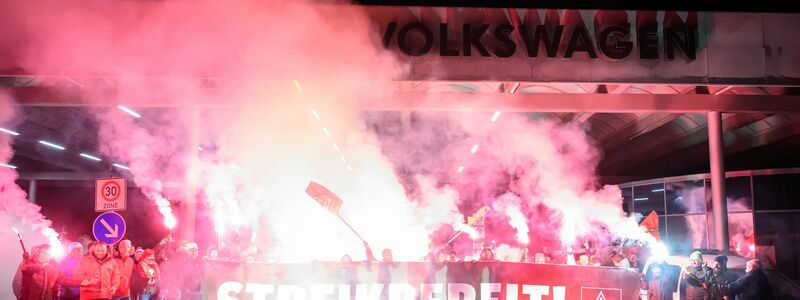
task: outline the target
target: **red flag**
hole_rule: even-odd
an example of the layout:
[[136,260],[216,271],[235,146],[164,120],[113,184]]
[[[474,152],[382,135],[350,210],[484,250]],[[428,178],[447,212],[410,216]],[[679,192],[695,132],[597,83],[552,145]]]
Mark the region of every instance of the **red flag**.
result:
[[305,192],[315,200],[322,206],[333,213],[338,215],[343,202],[340,198],[323,186],[315,182],[311,181],[305,190]]
[[659,231],[659,221],[657,213],[655,211],[651,211],[651,212],[640,224],[640,228],[649,233],[655,237],[657,241],[660,241],[661,239]]
[[483,206],[474,214],[473,215],[468,217],[467,219],[467,223],[470,227],[471,226],[475,225],[476,223],[483,222],[483,219],[486,213],[487,213],[492,209],[488,206]]

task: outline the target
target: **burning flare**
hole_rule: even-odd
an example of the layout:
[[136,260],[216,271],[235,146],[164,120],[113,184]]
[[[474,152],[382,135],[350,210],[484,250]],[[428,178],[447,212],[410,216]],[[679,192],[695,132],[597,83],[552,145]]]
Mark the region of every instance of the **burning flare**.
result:
[[529,244],[529,237],[528,235],[529,229],[527,225],[527,219],[523,214],[518,206],[514,205],[507,205],[505,213],[510,219],[509,223],[512,227],[516,229],[516,241],[521,244]]

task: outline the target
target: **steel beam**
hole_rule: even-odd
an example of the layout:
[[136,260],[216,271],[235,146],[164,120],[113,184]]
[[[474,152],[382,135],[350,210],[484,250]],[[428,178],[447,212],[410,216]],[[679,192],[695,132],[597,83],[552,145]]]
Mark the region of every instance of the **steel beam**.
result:
[[649,112],[685,113],[704,113],[711,111],[751,113],[800,113],[800,96],[721,95],[693,94],[686,95],[656,94],[552,94],[462,93],[431,93],[397,92],[380,98],[361,102],[361,110],[404,110],[427,111],[493,111],[500,110],[504,112],[589,112],[626,113]]
[[[753,113],[800,113],[800,96],[749,95],[665,94],[583,94],[579,93],[561,94],[554,93],[540,94],[506,93],[408,92],[400,91],[387,93],[379,98],[363,97],[359,108],[365,110],[430,111],[493,111],[500,110],[506,112],[587,112],[631,113],[650,112],[685,113],[705,113],[709,111]],[[14,87],[5,89],[11,91],[18,104],[24,106],[54,106],[58,107],[71,106],[116,106],[122,104],[109,98],[95,101],[86,100],[79,91],[68,93],[42,87]],[[160,98],[138,99],[125,104],[134,107],[174,107],[182,104]],[[208,101],[195,104],[206,107],[230,106],[222,101],[212,102]]]

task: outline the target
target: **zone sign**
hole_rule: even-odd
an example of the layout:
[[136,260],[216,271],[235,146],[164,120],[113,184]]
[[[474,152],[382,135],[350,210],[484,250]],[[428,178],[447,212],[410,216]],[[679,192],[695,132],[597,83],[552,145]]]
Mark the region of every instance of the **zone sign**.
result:
[[126,180],[123,178],[111,178],[107,179],[96,179],[96,202],[95,209],[97,212],[116,211],[124,211],[126,208],[127,199],[126,190]]

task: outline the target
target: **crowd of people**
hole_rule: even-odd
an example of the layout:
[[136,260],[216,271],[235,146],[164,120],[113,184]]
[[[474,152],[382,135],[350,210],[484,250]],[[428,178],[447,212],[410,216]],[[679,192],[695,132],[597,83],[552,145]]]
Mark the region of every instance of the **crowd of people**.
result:
[[[764,272],[764,264],[758,260],[751,260],[747,262],[744,276],[737,279],[735,275],[730,272],[727,267],[728,257],[720,255],[715,258],[712,267],[707,266],[700,252],[693,252],[690,256],[690,265],[681,270],[681,276],[686,282],[686,300],[703,300],[732,299],[751,300],[760,299],[767,300],[776,298]],[[654,295],[664,294],[659,291],[660,287],[656,284],[652,289]],[[667,298],[653,297],[649,299],[672,299],[671,295]]]
[[[571,246],[564,249],[553,250],[552,248],[545,248],[541,251],[535,252],[532,257],[528,255],[528,248],[519,249],[519,254],[518,258],[512,257],[513,254],[504,253],[499,255],[495,253],[496,249],[492,246],[484,247],[475,258],[471,255],[461,256],[457,255],[452,249],[444,251],[440,250],[434,250],[423,260],[432,261],[451,262],[487,260],[488,257],[495,261],[532,263],[543,264],[559,264],[589,266],[622,267],[640,270],[644,267],[644,261],[639,259],[641,246],[625,247],[619,245],[606,247],[601,249],[595,248],[588,242],[583,245],[584,246],[574,250]],[[621,250],[626,248],[626,252]]]
[[30,255],[24,258],[19,267],[14,282],[14,292],[18,300],[80,300],[99,299],[122,300],[177,299],[202,299],[201,284],[202,261],[198,254],[198,247],[195,243],[183,242],[178,246],[168,237],[151,249],[145,249],[133,246],[130,240],[122,240],[115,247],[99,241],[93,241],[86,247],[77,241],[68,244],[66,256],[57,263],[52,255],[50,245],[45,244],[34,247]]
[[[52,299],[71,300],[106,299],[114,300],[185,299],[202,299],[201,278],[204,260],[230,261],[230,258],[220,257],[216,248],[208,248],[204,257],[200,257],[197,244],[188,242],[175,243],[169,236],[151,249],[135,248],[129,240],[122,240],[115,247],[99,241],[90,242],[87,247],[77,242],[69,243],[67,256],[56,263],[48,244],[37,246],[20,264],[15,281],[15,294],[18,300],[48,300]],[[686,299],[716,300],[723,299],[775,299],[763,270],[763,265],[758,259],[747,262],[746,275],[738,279],[727,269],[727,256],[716,256],[711,267],[707,266],[700,252],[695,252],[690,255],[691,264],[682,269],[659,262],[651,264],[648,270],[643,270],[649,253],[638,246],[595,249],[586,244],[575,252],[570,247],[563,251],[547,252],[536,252],[531,259],[526,249],[522,250],[518,260],[505,256],[503,261],[543,264],[558,264],[628,268],[640,273],[642,280],[642,289],[647,291],[647,299],[654,300],[670,299],[677,286],[677,276],[669,276],[676,268],[686,283]],[[442,262],[477,261],[498,261],[493,248],[485,247],[478,257],[459,257],[453,250],[432,252],[425,260]],[[365,243],[367,262],[378,263],[379,277],[387,281],[390,276],[388,270],[394,264],[391,249],[383,249],[380,261],[374,256],[369,246]],[[244,262],[253,262],[252,256],[242,255]],[[350,256],[344,255],[342,262],[352,262]]]
[[[691,264],[682,269],[677,266],[672,266],[662,261],[655,261],[645,270],[645,265],[650,255],[647,250],[639,245],[628,247],[618,245],[601,249],[594,249],[587,243],[576,251],[569,247],[564,251],[557,251],[553,253],[536,252],[531,261],[525,248],[518,261],[505,256],[502,261],[544,264],[563,264],[570,265],[627,268],[640,273],[642,290],[646,291],[648,300],[658,300],[673,299],[673,293],[678,287],[678,274],[669,274],[674,270],[679,270],[681,278],[686,282],[686,300],[748,300],[761,299],[765,300],[776,299],[771,286],[764,272],[765,265],[760,260],[751,260],[747,262],[744,276],[739,278],[727,269],[728,257],[724,255],[716,256],[710,268],[705,262],[701,252],[695,251],[689,256]],[[431,261],[455,262],[462,261],[497,261],[492,247],[485,247],[476,260],[469,256],[461,258],[452,251],[441,253],[435,258],[431,257]],[[368,252],[368,258],[372,255]]]

